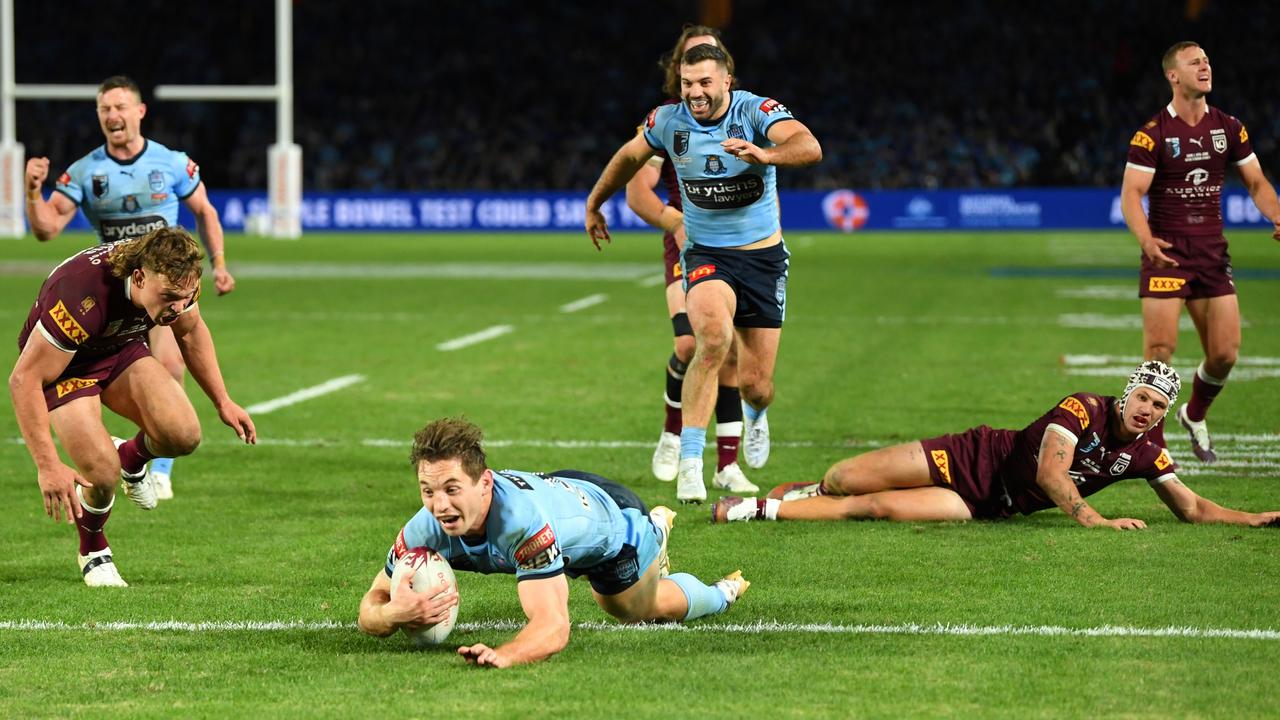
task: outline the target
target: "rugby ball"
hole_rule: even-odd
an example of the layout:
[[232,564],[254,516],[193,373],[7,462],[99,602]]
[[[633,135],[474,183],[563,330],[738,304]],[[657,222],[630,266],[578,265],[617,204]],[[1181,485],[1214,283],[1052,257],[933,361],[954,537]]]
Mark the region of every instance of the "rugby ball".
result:
[[[401,586],[402,579],[407,575],[412,574],[409,585],[414,592],[434,595],[439,592],[446,583],[456,589],[455,574],[446,559],[434,550],[424,547],[412,549],[396,563],[391,580],[391,595],[393,600]],[[420,647],[440,644],[447,638],[454,626],[458,615],[458,606],[454,605],[446,621],[413,630],[403,628],[404,632]]]

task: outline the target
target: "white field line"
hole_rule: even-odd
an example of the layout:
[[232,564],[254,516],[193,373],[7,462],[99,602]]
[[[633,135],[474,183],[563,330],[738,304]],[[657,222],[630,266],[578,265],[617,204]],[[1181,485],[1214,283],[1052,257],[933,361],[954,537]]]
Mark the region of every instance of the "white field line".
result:
[[[1080,628],[1046,625],[998,625],[986,626],[961,623],[923,623],[853,625],[767,621],[722,624],[707,623],[688,626],[675,624],[624,625],[595,621],[573,623],[574,630],[619,633],[688,633],[753,635],[772,634],[968,636],[972,637],[1019,636],[1128,637],[1253,640],[1280,641],[1280,631],[1269,629],[1210,628],[1189,626],[1142,627],[1107,625]],[[218,632],[311,630],[316,631],[340,630],[353,632],[357,630],[355,623],[332,621],[237,621],[203,622],[163,621],[149,622],[93,622],[80,624],[35,620],[0,621],[0,630],[21,631],[143,631]],[[519,630],[525,623],[511,620],[458,623],[455,629],[464,632]]]
[[1074,288],[1058,288],[1055,293],[1057,297],[1075,299],[1118,300],[1138,301],[1138,290],[1136,284],[1127,284],[1125,285],[1092,285]]
[[609,297],[605,294],[593,294],[560,306],[561,313],[573,313],[605,302]]
[[474,333],[449,340],[436,345],[436,349],[440,351],[453,351],[505,335],[513,330],[513,326],[507,325],[496,325]]
[[548,280],[593,280],[631,282],[648,275],[653,269],[652,263],[482,263],[457,262],[453,263],[346,264],[332,263],[246,263],[237,265],[237,274],[252,278],[275,279],[401,279],[410,278]]
[[[1136,363],[1127,365],[1088,367],[1069,367],[1066,371],[1067,375],[1080,376],[1105,377],[1128,377],[1136,367]],[[1280,377],[1280,367],[1269,368],[1244,366],[1235,368],[1230,375],[1231,381],[1250,381],[1271,378]],[[1195,366],[1189,366],[1185,368],[1178,368],[1182,377],[1190,377],[1195,371]]]
[[[1125,364],[1134,367],[1144,359],[1139,356],[1133,355],[1066,354],[1062,359],[1064,364],[1068,366],[1093,366],[1119,364]],[[1271,367],[1280,367],[1280,357],[1252,356],[1238,357],[1234,367],[1250,366]]]
[[261,415],[320,396],[334,392],[364,380],[366,376],[354,374],[336,378],[321,384],[300,390],[282,397],[249,406],[245,410],[251,414]]
[[666,279],[665,274],[659,274],[640,280],[637,284],[641,287],[652,287],[662,285],[664,285]]

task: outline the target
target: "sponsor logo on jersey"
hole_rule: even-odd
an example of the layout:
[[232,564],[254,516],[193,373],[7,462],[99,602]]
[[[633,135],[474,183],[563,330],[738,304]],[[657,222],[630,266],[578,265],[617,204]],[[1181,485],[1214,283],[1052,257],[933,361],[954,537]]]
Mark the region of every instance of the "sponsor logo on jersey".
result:
[[140,207],[135,195],[126,195],[123,200],[121,206],[121,212],[128,213],[134,213],[139,211]]
[[71,177],[68,172],[64,172],[63,174],[58,177],[57,184],[60,185],[69,185],[71,182]]
[[199,172],[199,165],[192,159],[189,158],[186,166],[186,172],[191,179],[194,179]]
[[[1089,453],[1101,445],[1101,440],[1096,432],[1091,434],[1091,439],[1089,443],[1080,449],[1080,453]],[[1091,402],[1092,398],[1090,398]]]
[[1184,161],[1188,163],[1199,162],[1210,160],[1211,154],[1205,150],[1200,152],[1193,152],[1185,156]]
[[746,138],[743,128],[740,124],[732,123],[729,127],[727,131],[728,138],[733,138],[745,140]]
[[766,114],[771,114],[778,112],[790,114],[788,109],[778,101],[771,99],[766,99],[760,106],[760,110]]
[[1185,278],[1171,277],[1149,277],[1148,292],[1175,292],[1181,289],[1187,281]]
[[1136,146],[1144,149],[1150,151],[1154,150],[1155,143],[1153,139],[1143,131],[1137,131],[1130,142],[1130,146]]
[[710,210],[738,209],[749,206],[762,198],[765,191],[765,180],[761,177],[752,173],[723,179],[682,179],[686,197],[697,207]]
[[515,559],[519,568],[525,570],[535,570],[547,567],[560,555],[554,532],[548,523],[531,537],[518,546],[515,552]]
[[1170,151],[1171,157],[1175,159],[1181,155],[1180,138],[1174,137],[1165,139]]
[[674,132],[673,145],[673,152],[678,156],[682,156],[687,153],[689,149],[690,131],[682,130],[678,130]]
[[84,328],[78,323],[60,299],[49,311],[49,315],[70,341],[78,345],[88,340],[90,336]]
[[932,450],[930,453],[931,459],[943,480],[948,484],[953,484],[949,467],[949,460],[948,453],[944,450]]
[[1203,168],[1197,167],[1187,172],[1184,178],[1185,181],[1190,182],[1194,185],[1198,186],[1202,185],[1209,180],[1209,172]]
[[706,264],[696,268],[687,275],[687,279],[691,283],[705,277],[715,274],[716,270],[716,266],[713,264]]
[[1144,129],[1149,129],[1154,127],[1157,125],[1157,121],[1154,120],[1150,120],[1145,126],[1144,124]]
[[1125,472],[1128,468],[1132,460],[1131,454],[1126,453],[1120,453],[1119,457],[1111,467],[1109,471],[1111,475],[1118,476]]
[[91,296],[87,296],[80,302],[80,314],[83,315],[87,314],[96,304],[96,300]]
[[1155,461],[1155,466],[1160,470],[1166,470],[1172,463],[1172,461],[1168,454],[1167,450],[1162,449]]
[[140,237],[156,229],[166,227],[167,223],[164,219],[158,216],[145,216],[134,219],[104,219],[100,221],[100,232],[104,242],[111,242],[125,240]]
[[92,175],[91,182],[92,192],[95,198],[101,198],[105,196],[109,189],[109,177],[106,175]]
[[110,322],[104,331],[102,336],[107,337],[112,336],[118,333],[123,323],[123,319],[119,319]]
[[1080,421],[1081,430],[1086,429],[1090,424],[1089,414],[1084,405],[1080,400],[1072,396],[1068,396],[1057,406],[1066,410],[1073,414]]
[[397,560],[409,551],[404,534],[404,529],[402,528],[397,537],[392,550],[393,558]]
[[150,195],[153,202],[159,202],[163,201],[168,197],[168,193],[154,193]]
[[706,159],[704,170],[704,174],[709,175],[720,175],[726,173],[726,168],[720,156],[716,155],[708,155]]
[[1239,136],[1239,142],[1243,144],[1248,141],[1249,137],[1245,126],[1241,125]]
[[678,262],[672,264],[672,277],[678,278],[682,276],[681,264]]
[[1101,468],[1093,459],[1085,457],[1080,460],[1081,464],[1091,472],[1097,474],[1101,474]]
[[658,108],[654,108],[647,116],[644,123],[647,127],[651,129],[655,127],[656,121],[656,115],[658,111]]
[[55,389],[58,398],[62,398],[69,394],[82,389],[96,385],[99,381],[96,379],[70,378],[56,384]]
[[159,193],[164,191],[166,183],[164,173],[159,170],[155,170],[148,174],[149,187],[153,193]]
[[1203,149],[1203,137],[1197,137],[1195,138],[1188,138],[1189,142]]

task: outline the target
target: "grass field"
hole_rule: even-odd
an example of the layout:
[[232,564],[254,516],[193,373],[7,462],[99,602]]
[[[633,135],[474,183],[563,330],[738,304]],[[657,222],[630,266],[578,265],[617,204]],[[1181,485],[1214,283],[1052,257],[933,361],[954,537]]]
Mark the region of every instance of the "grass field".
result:
[[[187,382],[206,431],[201,449],[175,466],[176,497],[149,514],[119,502],[107,530],[128,590],[89,590],[77,573],[75,532],[43,517],[34,471],[10,411],[0,414],[0,717],[626,717],[1274,717],[1280,690],[1280,533],[1179,523],[1142,482],[1121,483],[1092,499],[1101,514],[1147,519],[1146,532],[1085,531],[1057,510],[1002,523],[907,525],[872,523],[710,525],[706,509],[680,509],[670,547],[674,567],[710,580],[740,567],[754,585],[729,613],[680,628],[621,629],[593,604],[585,582],[570,585],[574,633],[567,650],[547,663],[495,673],[467,667],[450,650],[416,651],[403,636],[375,640],[354,629],[357,606],[401,525],[419,506],[407,452],[411,434],[431,418],[461,413],[487,429],[491,465],[531,470],[578,467],[627,483],[649,504],[674,504],[674,487],[649,476],[651,445],[660,431],[663,369],[671,343],[659,279],[661,249],[653,235],[621,235],[600,255],[579,235],[311,235],[298,242],[229,238],[236,293],[201,301],[233,397],[248,407],[349,375],[362,378],[343,389],[256,415],[261,445],[240,447],[193,383]],[[833,461],[881,445],[983,424],[1020,428],[1072,390],[1118,394],[1140,350],[1135,243],[1121,234],[793,234],[789,305],[771,417],[775,447],[768,468],[747,473],[761,486],[819,476]],[[1243,359],[1211,417],[1223,460],[1211,470],[1195,464],[1180,433],[1169,432],[1187,485],[1222,504],[1254,510],[1280,509],[1280,247],[1261,232],[1231,234],[1245,323]],[[49,243],[0,243],[0,322],[15,338],[48,268],[91,240],[75,235]],[[500,643],[523,618],[511,577],[462,574],[458,643]],[[1187,325],[1175,365],[1185,373],[1200,360],[1197,338]],[[497,325],[505,334],[451,351],[438,346]],[[0,346],[0,361],[10,368],[17,352],[12,339]]]

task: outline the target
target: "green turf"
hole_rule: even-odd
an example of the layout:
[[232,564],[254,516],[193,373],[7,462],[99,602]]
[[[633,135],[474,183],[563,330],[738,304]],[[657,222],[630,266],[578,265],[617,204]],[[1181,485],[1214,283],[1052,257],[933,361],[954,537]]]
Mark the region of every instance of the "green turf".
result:
[[[1117,485],[1092,500],[1103,515],[1145,518],[1147,532],[1086,531],[1055,510],[1003,523],[908,525],[874,523],[709,525],[705,509],[680,509],[671,546],[674,567],[710,580],[739,567],[754,585],[730,613],[674,631],[617,631],[593,603],[585,583],[572,583],[571,612],[577,627],[566,652],[541,665],[494,673],[471,669],[446,650],[416,652],[403,637],[375,640],[354,630],[357,605],[400,526],[419,507],[407,453],[411,433],[435,416],[464,414],[487,429],[493,466],[537,470],[577,466],[627,483],[649,504],[674,504],[674,487],[649,477],[650,444],[660,430],[662,378],[671,338],[660,287],[645,283],[660,272],[661,250],[652,234],[622,234],[601,254],[582,235],[310,235],[297,242],[228,238],[237,292],[201,301],[232,395],[246,407],[350,373],[367,378],[353,387],[256,417],[262,445],[241,447],[191,382],[205,444],[175,468],[176,499],[144,514],[121,498],[107,531],[129,590],[89,590],[75,571],[75,533],[43,517],[33,470],[10,412],[0,415],[0,503],[5,550],[0,560],[0,668],[0,717],[313,717],[474,715],[481,717],[1229,717],[1274,715],[1280,639],[995,634],[974,636],[902,633],[907,626],[1280,630],[1280,564],[1274,531],[1180,525],[1141,481]],[[986,424],[1020,428],[1071,391],[1119,392],[1123,378],[1071,375],[1064,355],[1138,355],[1137,299],[1080,299],[1080,292],[1135,294],[1137,245],[1121,233],[792,234],[788,314],[771,417],[776,446],[768,468],[747,472],[761,486],[819,476],[835,460],[880,445]],[[1213,428],[1223,439],[1224,462],[1212,470],[1188,463],[1182,478],[1199,493],[1232,507],[1280,509],[1277,485],[1280,379],[1239,375],[1213,407]],[[1247,359],[1280,358],[1280,280],[1280,248],[1263,233],[1233,232]],[[29,240],[0,242],[0,321],[15,337],[47,268],[90,241],[81,234],[41,245]],[[462,574],[459,643],[500,643],[522,617],[511,577]],[[471,270],[577,270],[577,278],[288,278],[283,271],[314,264],[402,271],[444,263]],[[298,622],[285,630],[117,630],[93,624],[166,622]],[[461,350],[441,353],[436,344],[502,323],[511,333]],[[1176,366],[1190,369],[1200,358],[1195,333],[1183,331]],[[749,633],[738,624],[836,625],[832,633],[785,626]],[[607,301],[568,315],[559,306],[599,292]],[[615,441],[615,446],[548,448],[548,441]],[[65,623],[69,629],[12,629],[22,620]],[[1077,325],[1128,318],[1118,330]],[[12,339],[0,351],[7,368],[17,355]]]

